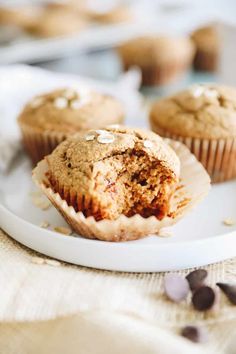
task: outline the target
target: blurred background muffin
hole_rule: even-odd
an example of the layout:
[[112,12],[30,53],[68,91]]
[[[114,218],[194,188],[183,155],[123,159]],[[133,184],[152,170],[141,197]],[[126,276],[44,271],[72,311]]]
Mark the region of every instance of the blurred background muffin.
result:
[[118,48],[118,52],[121,58],[123,65],[123,69],[126,70],[134,66],[139,67],[142,74],[142,84],[149,86],[166,84],[176,79],[180,75],[184,73],[190,66],[194,55],[194,46],[188,38],[161,36],[146,36],[133,39],[125,43]]
[[30,33],[37,36],[46,37],[52,37],[63,36],[72,34],[77,33],[82,29],[86,28],[86,22],[84,18],[80,17],[78,13],[68,9],[64,9],[56,8],[58,9],[50,8],[45,8],[39,15],[34,22],[31,22],[25,29]]
[[196,53],[194,59],[193,65],[195,70],[202,71],[206,71],[213,72],[217,70],[218,66],[219,59],[220,43],[219,35],[216,26],[213,25],[204,27],[198,29],[191,34],[191,38],[196,46]]

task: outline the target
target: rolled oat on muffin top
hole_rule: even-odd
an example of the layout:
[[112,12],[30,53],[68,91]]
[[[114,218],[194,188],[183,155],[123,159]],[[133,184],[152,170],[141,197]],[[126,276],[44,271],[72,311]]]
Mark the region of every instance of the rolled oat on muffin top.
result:
[[92,128],[97,128],[107,124],[119,123],[123,122],[124,112],[122,104],[116,99],[110,96],[91,91],[86,88],[74,89],[67,88],[63,89],[59,89],[49,93],[38,96],[31,100],[25,107],[19,117],[18,120],[20,124],[25,124],[41,131],[55,131],[64,133],[65,135]]
[[62,199],[66,200],[69,206],[73,206],[76,212],[81,210],[86,217],[93,216],[95,220],[108,219],[115,220],[122,214],[129,217],[138,214],[146,218],[153,215],[160,220],[167,216],[170,210],[170,200],[179,179],[180,169],[180,162],[175,152],[166,144],[162,138],[155,134],[145,130],[111,126],[101,130],[91,130],[82,135],[74,135],[59,145],[46,159],[48,166],[48,177],[53,191],[59,193]]
[[158,133],[167,136],[162,132],[167,132],[185,137],[212,139],[231,138],[236,138],[236,88],[213,84],[207,84],[205,85],[196,85],[191,87],[172,96],[156,101],[153,105],[150,114],[150,122],[153,130]]

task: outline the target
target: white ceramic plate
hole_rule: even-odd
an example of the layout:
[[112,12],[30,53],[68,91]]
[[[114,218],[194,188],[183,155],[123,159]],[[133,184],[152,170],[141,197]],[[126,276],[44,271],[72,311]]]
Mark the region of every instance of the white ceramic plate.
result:
[[23,244],[46,255],[68,262],[91,267],[111,270],[137,272],[151,272],[173,270],[205,265],[236,256],[236,226],[225,226],[222,221],[227,218],[236,219],[236,181],[214,186],[205,201],[171,229],[174,235],[168,238],[161,238],[154,235],[141,240],[123,243],[111,243],[84,239],[79,236],[67,236],[48,230],[40,228],[39,224],[46,219],[52,226],[66,226],[65,222],[57,211],[53,208],[43,211],[33,205],[30,192],[35,189],[31,180],[31,167],[27,157],[22,156],[9,174],[0,177],[0,219],[2,228],[14,238]]
[[[46,211],[42,211],[33,205],[29,193],[34,188],[31,178],[31,166],[26,156],[22,155],[7,174],[0,174],[0,227],[21,243],[44,254],[72,263],[96,268],[135,272],[148,272],[174,270],[204,265],[236,256],[236,226],[226,227],[222,221],[227,218],[236,219],[236,181],[214,186],[209,195],[203,202],[172,229],[174,235],[169,238],[162,238],[155,236],[151,236],[142,240],[123,243],[109,243],[62,235],[39,227],[40,223],[45,220],[49,221],[52,227],[67,225],[54,207]],[[15,117],[22,105],[35,94],[63,85],[85,82],[103,91],[111,93],[123,100],[128,116],[127,124],[143,126],[144,121],[139,103],[139,96],[135,88],[136,77],[124,77],[117,83],[107,85],[71,75],[55,74],[39,69],[22,66],[15,67],[1,67],[0,72],[0,134],[4,130],[4,137],[8,135],[16,139],[18,135]]]

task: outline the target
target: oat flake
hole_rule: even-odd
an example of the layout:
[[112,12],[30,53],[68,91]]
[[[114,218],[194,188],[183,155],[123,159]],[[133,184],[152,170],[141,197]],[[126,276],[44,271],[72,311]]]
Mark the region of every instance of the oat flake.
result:
[[85,140],[87,141],[91,141],[95,139],[95,135],[93,134],[89,134],[85,136]]
[[47,210],[48,209],[51,207],[51,203],[47,200],[45,200],[41,198],[33,197],[32,200],[33,204],[37,207],[43,210]]
[[66,91],[65,89],[63,96],[67,99],[71,99],[75,97],[76,93],[76,91],[72,89],[67,89]]
[[53,259],[45,259],[45,263],[48,265],[57,267],[61,265],[62,264],[58,261]]
[[162,228],[164,229],[160,229],[158,233],[158,236],[161,237],[169,237],[173,236],[173,232],[169,230]]
[[66,227],[54,227],[54,231],[58,232],[65,235],[71,235],[72,231],[72,230]]
[[31,259],[31,263],[38,264],[36,265],[41,265],[45,263],[45,259],[44,259],[40,257],[34,256],[36,257],[32,257]]
[[107,133],[103,135],[100,135],[97,137],[97,141],[102,144],[108,144],[114,142],[115,138],[114,135],[110,134],[107,134]]
[[54,106],[59,109],[64,109],[68,106],[68,102],[66,98],[64,97],[59,97],[55,99],[54,102]]
[[235,220],[231,219],[232,218],[228,218],[224,220],[223,221],[224,225],[229,226],[234,226],[236,224]]
[[149,140],[144,140],[143,143],[144,147],[148,148],[152,148],[153,146],[153,142]]
[[98,135],[102,135],[102,134],[106,135],[110,134],[108,131],[104,130],[95,130],[95,131]]
[[205,91],[205,88],[202,86],[195,86],[197,87],[193,87],[191,91],[191,93],[193,97],[197,98],[203,95]]
[[39,226],[42,228],[46,228],[50,226],[49,222],[47,221],[42,221]]

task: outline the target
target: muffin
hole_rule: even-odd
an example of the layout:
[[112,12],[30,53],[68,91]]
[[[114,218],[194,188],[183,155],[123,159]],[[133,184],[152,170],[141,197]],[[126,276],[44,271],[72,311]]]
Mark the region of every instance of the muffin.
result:
[[43,37],[51,37],[64,36],[78,33],[80,31],[86,27],[86,22],[84,18],[80,16],[75,12],[68,9],[55,9],[45,8],[41,13],[36,19],[35,21],[31,23],[27,26],[25,28],[28,32],[36,36]]
[[204,71],[215,72],[217,69],[219,58],[219,36],[217,30],[214,26],[206,26],[208,27],[203,27],[199,29],[192,33],[191,38],[194,43],[196,47],[196,53],[194,59],[193,66],[194,64],[194,69],[200,71]]
[[36,20],[41,10],[39,7],[35,6],[21,6],[16,8],[6,7],[1,7],[0,10],[0,25],[4,25],[15,26],[24,29],[27,27],[32,25]]
[[235,88],[212,84],[206,85],[197,85],[183,91],[172,96],[160,100],[154,103],[150,113],[150,122],[152,130],[163,136],[178,140],[186,144],[196,156],[200,162],[204,165],[211,177],[213,182],[225,181],[236,177],[236,90]]
[[124,70],[128,70],[131,66],[136,66],[140,68],[142,73],[142,85],[161,85],[166,84],[172,81],[181,74],[189,67],[192,61],[194,53],[194,46],[190,39],[186,38],[177,38],[154,36],[149,36],[133,39],[120,46],[118,49],[119,56],[120,55]]
[[55,147],[69,136],[77,132],[81,132],[88,129],[92,128],[96,129],[107,124],[123,123],[124,113],[122,104],[113,97],[90,91],[84,88],[76,89],[66,88],[68,89],[61,89],[36,97],[29,102],[18,117],[18,122],[22,133],[24,145],[34,164],[46,155],[52,152]]
[[88,7],[87,10],[87,15],[93,20],[98,22],[107,24],[118,23],[127,22],[132,21],[133,17],[133,16],[128,6],[121,6],[121,5],[109,9],[99,10],[100,9],[95,6],[96,7]]
[[[149,131],[144,130],[110,126],[102,130],[91,130],[82,135],[78,134],[69,138],[58,146],[53,153],[40,162],[33,172],[34,179],[76,232],[86,237],[110,241],[125,241],[139,238],[158,231],[164,225],[173,223],[184,214],[183,210],[187,205],[195,202],[196,198],[191,193],[191,188],[186,192],[183,186],[185,182],[184,172],[181,176],[181,186],[179,185],[180,175],[180,160],[170,145],[157,135]],[[204,190],[209,188],[209,178],[201,165],[192,156],[187,148],[177,142],[182,161],[187,161],[188,167],[188,178],[191,173],[190,165],[195,161],[193,169],[197,176],[197,190],[201,189],[204,184]],[[177,195],[181,189],[181,195]]]

